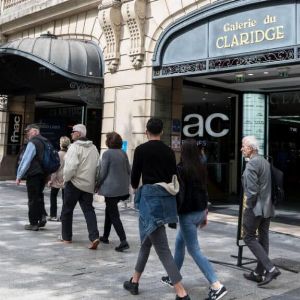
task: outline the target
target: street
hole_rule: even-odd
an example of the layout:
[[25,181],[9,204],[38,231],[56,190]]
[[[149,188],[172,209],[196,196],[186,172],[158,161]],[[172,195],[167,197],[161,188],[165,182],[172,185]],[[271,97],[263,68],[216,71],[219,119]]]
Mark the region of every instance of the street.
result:
[[[86,249],[89,244],[86,224],[79,205],[75,208],[73,226],[73,243],[67,245],[57,241],[60,230],[60,222],[48,222],[45,228],[35,232],[24,230],[24,225],[28,223],[27,212],[27,195],[25,186],[16,187],[14,182],[0,182],[0,230],[1,234],[0,245],[0,299],[8,300],[13,299],[61,299],[65,300],[74,299],[120,299],[175,300],[175,294],[171,288],[161,284],[160,279],[165,273],[153,248],[145,271],[140,282],[139,295],[133,296],[123,289],[123,282],[132,276],[139,247],[138,220],[138,215],[130,203],[126,209],[123,203],[119,204],[121,216],[130,246],[130,249],[122,253],[117,252],[113,249],[119,244],[117,237],[113,228],[110,237],[110,245],[100,244],[97,251]],[[221,281],[225,284],[228,292],[224,299],[258,300],[263,299],[282,299],[289,300],[300,299],[300,274],[281,269],[282,275],[263,288],[258,288],[254,282],[250,282],[244,279],[243,274],[244,270],[236,266],[236,259],[230,255],[237,255],[236,236],[237,225],[212,215],[212,219],[206,228],[199,231],[200,243],[204,253],[212,260],[218,262],[213,264]],[[279,232],[271,232],[270,237],[270,255],[272,259],[289,259],[300,265],[300,238],[292,235],[283,234]],[[187,253],[182,271],[183,283],[193,300],[203,300],[207,296],[208,284],[203,275]],[[104,214],[104,202],[95,200],[95,206],[100,236],[103,232]],[[167,228],[171,248],[173,252],[176,230]],[[45,201],[47,210],[49,213],[49,189],[45,189]],[[245,247],[243,256],[253,258],[252,254]],[[59,213],[61,206],[61,200],[60,195],[58,201]],[[250,264],[246,267],[253,268],[255,264]]]

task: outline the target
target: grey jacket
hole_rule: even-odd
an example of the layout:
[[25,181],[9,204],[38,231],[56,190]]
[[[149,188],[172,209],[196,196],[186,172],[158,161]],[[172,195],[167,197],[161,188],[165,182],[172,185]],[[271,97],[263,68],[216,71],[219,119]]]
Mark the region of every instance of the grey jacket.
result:
[[99,177],[100,189],[98,194],[102,195],[106,197],[114,197],[121,196],[129,194],[130,174],[130,167],[127,155],[125,152],[120,149],[109,149],[104,152],[100,164],[100,179]]
[[271,199],[271,180],[270,165],[268,161],[263,157],[259,155],[256,155],[251,158],[247,164],[242,177],[242,181],[243,185],[244,193],[246,197],[246,204],[248,208],[252,208],[255,216],[262,216],[265,218],[273,217],[275,213],[274,206]]

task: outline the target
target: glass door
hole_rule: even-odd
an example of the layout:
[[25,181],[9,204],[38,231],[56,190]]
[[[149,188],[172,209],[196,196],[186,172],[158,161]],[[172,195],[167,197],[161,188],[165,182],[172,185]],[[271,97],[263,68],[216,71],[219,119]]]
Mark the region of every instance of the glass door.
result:
[[204,88],[184,86],[183,91],[182,130],[181,136],[183,140],[187,138],[195,138],[198,142],[199,150],[204,152],[208,170],[209,181],[208,185],[209,197],[211,201],[226,202],[237,193],[237,160],[236,137],[236,111],[237,95],[230,93]]
[[300,209],[300,158],[300,91],[289,92],[275,93],[270,95],[269,116],[269,154],[273,157],[274,165],[283,171],[284,175],[284,185],[286,196],[286,201],[282,206]]

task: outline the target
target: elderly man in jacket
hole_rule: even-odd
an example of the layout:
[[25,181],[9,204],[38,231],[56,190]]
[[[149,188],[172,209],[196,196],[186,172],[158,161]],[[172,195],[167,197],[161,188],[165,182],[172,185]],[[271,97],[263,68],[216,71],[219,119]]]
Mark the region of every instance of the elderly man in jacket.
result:
[[243,188],[246,201],[243,217],[243,238],[246,244],[257,259],[258,263],[256,269],[250,273],[245,273],[244,276],[247,279],[258,283],[258,286],[262,286],[277,278],[281,273],[274,265],[268,257],[269,249],[269,234],[270,220],[274,215],[274,206],[271,197],[271,181],[270,164],[265,158],[258,154],[259,147],[258,142],[255,136],[245,136],[242,141],[242,146],[241,150],[243,155],[248,161],[242,177]]
[[47,214],[45,209],[44,198],[44,192],[43,194],[47,176],[44,171],[41,163],[44,152],[44,146],[43,142],[47,139],[40,135],[40,127],[36,124],[29,124],[25,129],[27,140],[28,138],[28,143],[24,151],[19,155],[22,157],[17,170],[16,184],[20,185],[22,178],[26,178],[26,183],[28,198],[28,213],[29,223],[24,226],[25,230],[38,231],[40,227],[44,227],[46,224],[46,218]]
[[93,195],[95,187],[95,183],[96,167],[99,154],[97,149],[93,143],[86,138],[86,127],[82,124],[73,125],[72,138],[74,142],[69,148],[67,154],[66,152],[63,174],[65,184],[64,197],[64,201],[61,215],[62,229],[62,236],[61,240],[66,243],[72,243],[72,231],[73,211],[78,201],[84,214],[91,243],[88,249],[97,249],[99,242],[99,234],[95,212],[92,204],[93,200]]

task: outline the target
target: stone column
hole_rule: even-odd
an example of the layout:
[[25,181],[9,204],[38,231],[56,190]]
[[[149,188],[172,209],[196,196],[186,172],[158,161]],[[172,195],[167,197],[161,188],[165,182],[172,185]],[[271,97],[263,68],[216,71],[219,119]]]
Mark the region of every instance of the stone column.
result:
[[165,79],[154,83],[152,79],[152,64],[144,64],[145,54],[145,24],[147,0],[130,0],[114,1],[108,0],[103,2],[99,7],[99,15],[100,23],[106,38],[107,45],[103,45],[104,53],[104,58],[107,63],[108,67],[104,75],[104,89],[103,112],[101,146],[102,150],[106,149],[105,141],[106,139],[106,133],[113,130],[118,132],[127,143],[127,151],[130,161],[132,161],[134,150],[138,145],[146,141],[145,129],[146,123],[151,116],[157,116],[162,118],[165,124],[163,140],[170,146],[170,128],[172,113],[171,103],[172,103],[172,79]]

